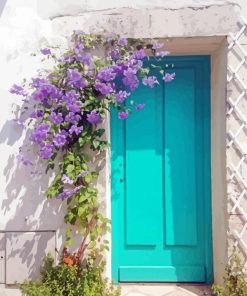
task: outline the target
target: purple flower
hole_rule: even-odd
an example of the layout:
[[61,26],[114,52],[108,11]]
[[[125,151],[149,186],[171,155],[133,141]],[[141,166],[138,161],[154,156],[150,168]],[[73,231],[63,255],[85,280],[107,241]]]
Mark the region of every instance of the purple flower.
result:
[[70,197],[75,193],[74,190],[75,189],[64,189],[64,191],[57,196],[57,199],[59,199],[63,201],[64,200]]
[[57,87],[53,85],[48,82],[43,84],[40,84],[36,91],[32,94],[32,98],[36,101],[39,101],[43,103],[46,103],[48,98],[53,98],[51,99],[60,98],[61,96],[61,92]]
[[81,43],[77,43],[74,49],[74,51],[76,55],[76,59],[81,62],[84,63],[84,64],[89,66],[91,63],[91,55],[88,53],[83,53],[84,47],[85,46]]
[[52,123],[57,124],[61,123],[62,121],[63,123],[63,118],[62,113],[58,113],[52,112],[49,117],[49,119]]
[[34,88],[38,88],[42,85],[47,84],[49,84],[49,81],[45,79],[39,78],[32,78],[32,85]]
[[135,53],[135,58],[138,59],[142,59],[146,57],[146,53],[145,53],[144,49],[139,49],[141,50],[137,50]]
[[69,112],[65,117],[65,119],[66,121],[71,123],[73,124],[77,122],[81,119],[81,116],[78,114],[74,114],[73,112]]
[[32,94],[32,98],[36,101],[44,102],[46,98],[47,101],[47,98],[42,91],[38,90],[36,91]]
[[119,38],[117,43],[118,43],[119,46],[126,46],[128,41],[127,40],[127,39],[122,37],[120,38]]
[[81,61],[82,54],[84,49],[84,45],[81,41],[81,43],[77,42],[79,43],[75,43],[77,44],[75,45],[74,50],[77,60]]
[[85,47],[82,41],[78,42],[75,44],[74,50],[76,53],[79,52],[83,51],[83,50]]
[[117,75],[123,75],[124,69],[125,71],[128,67],[122,62],[121,63],[117,63],[112,66],[112,67],[114,71]]
[[86,80],[84,80],[81,74],[78,70],[79,69],[73,69],[75,70],[69,69],[67,73],[67,82],[73,86],[77,88],[85,88],[88,84]]
[[76,187],[72,189],[64,189],[63,192],[58,195],[57,198],[58,199],[64,200],[70,197],[79,191],[82,186],[77,186],[79,187]]
[[112,59],[115,60],[119,59],[120,55],[120,53],[119,49],[113,49],[108,52],[108,56]]
[[74,133],[78,136],[83,130],[83,126],[77,127],[79,126],[74,125],[73,124],[69,130],[69,133],[72,134]]
[[168,55],[171,53],[168,51],[159,51],[161,52],[156,52],[156,56],[160,56],[163,57]]
[[98,124],[102,122],[102,120],[100,114],[95,111],[91,111],[91,113],[89,114],[87,114],[87,121],[92,124]]
[[156,78],[155,76],[148,76],[150,77],[145,76],[142,80],[142,83],[145,85],[150,87],[151,88],[152,88],[156,85],[154,84],[159,84],[159,83]]
[[129,93],[128,93],[125,91],[119,91],[116,96],[116,101],[119,103],[123,103],[128,96],[131,94]]
[[67,175],[64,174],[62,177],[62,179],[61,179],[64,184],[68,184],[72,185],[74,182],[74,181],[70,179]]
[[48,137],[48,133],[50,129],[50,125],[46,124],[40,124],[40,126],[39,124],[31,135],[30,140],[36,143],[40,143],[45,139]]
[[113,92],[113,89],[111,84],[102,83],[100,82],[96,82],[94,85],[95,89],[101,93],[103,95],[107,95]]
[[19,95],[24,96],[28,95],[27,94],[22,86],[19,86],[15,84],[13,84],[9,91],[10,93]]
[[166,82],[170,82],[175,78],[176,74],[175,73],[171,73],[170,75],[170,73],[166,73],[164,77],[162,79]]
[[82,103],[79,101],[77,101],[72,104],[69,103],[66,105],[68,110],[74,113],[79,112],[81,111]]
[[108,82],[114,80],[116,76],[116,74],[112,68],[106,68],[108,67],[104,68],[103,68],[97,73],[96,78],[102,82]]
[[87,53],[86,53],[82,55],[81,54],[80,61],[86,65],[88,65],[88,67],[91,63],[91,54]]
[[76,59],[80,62],[82,62],[84,64],[89,66],[91,63],[91,54],[89,53],[83,53],[82,48],[79,50],[79,48],[75,48]]
[[67,91],[63,97],[63,99],[65,102],[72,103],[79,98],[80,98],[80,94],[79,94],[74,90],[69,90],[71,91]]
[[43,117],[44,113],[44,111],[42,110],[35,110],[28,116],[31,118],[38,118]]
[[74,59],[71,55],[66,55],[62,57],[62,61],[66,62],[71,63],[75,60]]
[[40,153],[39,151],[39,156],[43,159],[47,159],[51,158],[53,154],[53,150],[54,146],[51,144],[44,144],[41,148]]
[[124,85],[129,87],[131,91],[135,90],[138,86],[139,85],[139,81],[136,75],[136,70],[131,69],[133,68],[128,68],[128,69],[124,71],[124,76],[123,81]]
[[66,144],[67,134],[65,131],[63,131],[59,133],[56,133],[54,137],[53,142],[56,147],[61,147],[65,145]]
[[44,55],[48,55],[51,54],[51,50],[48,48],[44,48],[39,51]]
[[122,120],[126,119],[128,116],[129,115],[128,112],[118,112],[118,118]]
[[135,110],[138,111],[144,108],[145,106],[145,104],[138,104],[137,106],[136,104]]
[[[143,63],[139,58],[138,60],[135,56],[131,55],[133,56],[130,56],[127,64],[129,68],[133,69],[135,71],[139,70],[142,67]],[[142,54],[140,54],[140,57],[144,55]]]
[[161,43],[157,42],[158,43],[154,43],[152,47],[152,49],[156,50],[162,48],[163,48],[164,44],[165,43]]

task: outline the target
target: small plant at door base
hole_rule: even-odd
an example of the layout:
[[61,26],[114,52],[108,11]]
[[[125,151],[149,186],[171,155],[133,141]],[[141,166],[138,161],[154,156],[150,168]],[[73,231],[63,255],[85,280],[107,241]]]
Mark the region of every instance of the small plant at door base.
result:
[[[54,266],[54,262],[52,257],[48,255],[44,260],[44,264],[41,270],[41,281],[21,284],[20,287],[24,295],[29,296],[94,296],[120,296],[120,288],[114,288],[112,284],[108,284],[106,280],[102,276],[104,265],[101,261],[100,265],[95,265],[95,257],[92,252],[88,257],[87,262],[85,266],[79,265],[73,265],[64,263],[64,257],[62,257],[60,263],[56,266]],[[66,253],[66,257],[70,254]]]
[[[145,107],[145,102],[137,105],[130,96],[140,83],[152,88],[158,85],[159,81],[170,82],[175,78],[175,73],[167,73],[155,65],[157,76],[149,75],[149,69],[144,66],[143,60],[151,55],[158,59],[165,57],[169,53],[163,50],[163,44],[156,42],[148,42],[126,39],[116,35],[108,34],[101,36],[74,32],[68,51],[58,54],[56,48],[45,48],[40,51],[46,58],[55,64],[50,71],[46,70],[41,71],[31,82],[24,81],[22,85],[13,85],[9,92],[20,96],[23,100],[23,104],[16,119],[17,124],[23,127],[30,136],[26,146],[21,147],[19,158],[23,165],[32,167],[32,174],[36,174],[36,167],[42,160],[46,165],[46,172],[52,170],[54,174],[53,181],[45,192],[46,198],[56,198],[59,203],[67,203],[67,212],[63,220],[68,224],[66,246],[73,243],[73,225],[80,231],[82,238],[78,251],[73,256],[73,265],[85,258],[88,251],[93,249],[97,254],[104,252],[108,247],[108,242],[102,238],[105,232],[110,230],[109,225],[110,221],[100,213],[100,206],[98,198],[98,191],[95,185],[100,169],[100,163],[108,146],[105,134],[104,122],[108,111],[113,107],[117,109],[119,120],[125,120],[132,112],[138,112]],[[98,52],[106,53],[105,57],[95,54]],[[34,158],[28,157],[29,153],[35,154]],[[67,267],[60,265],[59,270]]]
[[225,269],[225,273],[223,278],[224,280],[224,284],[223,286],[217,285],[213,285],[212,289],[216,296],[247,296],[247,280],[246,275],[244,272],[244,266],[240,258],[236,252],[234,252],[230,258],[228,263]]

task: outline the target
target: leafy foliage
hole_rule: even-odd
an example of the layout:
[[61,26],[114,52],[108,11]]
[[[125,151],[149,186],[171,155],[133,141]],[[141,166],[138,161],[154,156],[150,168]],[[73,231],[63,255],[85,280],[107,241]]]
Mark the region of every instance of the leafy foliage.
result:
[[[140,41],[137,45],[135,40],[128,40],[116,35],[99,36],[80,32],[75,32],[72,37],[71,44],[67,51],[58,57],[50,48],[41,49],[41,53],[54,61],[54,68],[49,71],[41,71],[39,77],[34,77],[30,83],[26,82],[22,85],[13,85],[10,92],[25,98],[23,108],[17,122],[30,132],[30,144],[21,149],[21,159],[24,165],[34,165],[35,161],[43,160],[47,165],[46,172],[52,170],[56,175],[45,193],[47,198],[55,198],[62,202],[67,202],[67,212],[63,220],[69,225],[67,232],[67,246],[73,243],[72,226],[76,225],[80,230],[82,237],[80,247],[75,255],[79,262],[87,249],[95,249],[99,253],[108,248],[108,242],[102,239],[102,235],[110,229],[109,220],[100,214],[98,196],[98,192],[95,187],[99,171],[96,160],[103,156],[108,144],[105,137],[104,120],[111,107],[117,108],[119,120],[124,120],[128,118],[129,114],[144,108],[146,104],[126,103],[131,94],[141,84],[153,88],[159,84],[157,77],[149,74],[149,69],[144,67],[143,59],[151,55],[159,59],[167,55],[168,51],[163,51],[163,44]],[[171,82],[176,74],[165,73],[163,69],[153,65],[156,74],[161,76],[165,82]],[[26,158],[26,152],[34,147],[37,156],[36,160]],[[102,49],[107,54],[104,58],[92,54]]]
[[223,286],[215,285],[214,284],[212,288],[215,295],[220,296],[247,296],[247,286],[246,275],[243,270],[244,266],[236,252],[234,252],[229,261],[225,269],[225,274],[223,278],[224,280],[224,284]]
[[83,267],[76,265],[69,265],[61,261],[59,265],[55,266],[53,260],[50,256],[47,256],[44,261],[44,265],[41,271],[42,279],[40,282],[34,282],[21,284],[20,287],[23,293],[27,296],[120,296],[120,290],[113,287],[113,285],[108,283],[102,276],[102,272],[104,268],[103,264],[96,266],[94,257],[89,257],[87,265]]

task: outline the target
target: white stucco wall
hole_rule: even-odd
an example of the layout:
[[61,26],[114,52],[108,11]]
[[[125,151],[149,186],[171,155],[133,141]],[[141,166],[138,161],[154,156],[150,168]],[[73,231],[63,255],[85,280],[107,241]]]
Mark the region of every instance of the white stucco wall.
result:
[[[104,29],[130,37],[141,38],[153,37],[157,38],[225,36],[230,32],[238,32],[240,15],[247,16],[247,0],[170,0],[166,1],[158,0],[94,0],[88,1],[84,0],[3,0],[0,4],[0,95],[1,99],[0,122],[0,231],[57,231],[56,240],[59,249],[62,245],[62,239],[64,234],[63,215],[63,207],[59,205],[57,201],[45,201],[43,193],[48,181],[48,176],[30,177],[29,169],[19,165],[15,157],[25,137],[21,130],[13,123],[15,104],[22,103],[15,96],[11,95],[8,91],[13,82],[19,83],[24,77],[29,78],[41,67],[40,57],[31,55],[48,44],[53,45],[65,45],[70,34],[76,29],[99,32]],[[107,167],[100,179],[101,196],[108,201],[105,211],[110,215],[109,167]],[[185,54],[202,52],[206,50],[211,53],[219,48],[219,44],[213,41],[207,44],[207,49],[199,44],[194,47],[184,42]],[[214,212],[215,221],[222,221],[216,217],[220,214],[227,216],[222,207],[222,213]],[[219,193],[224,204],[224,189]],[[220,84],[221,72],[217,71],[217,77]],[[224,91],[218,87],[219,94],[222,98]],[[224,104],[223,98],[217,107],[221,108]],[[224,61],[216,59],[221,68]],[[172,45],[172,39],[168,39],[167,43]],[[44,248],[37,250],[43,254]],[[110,274],[110,265],[108,265],[108,274]],[[225,71],[221,73],[225,76]]]

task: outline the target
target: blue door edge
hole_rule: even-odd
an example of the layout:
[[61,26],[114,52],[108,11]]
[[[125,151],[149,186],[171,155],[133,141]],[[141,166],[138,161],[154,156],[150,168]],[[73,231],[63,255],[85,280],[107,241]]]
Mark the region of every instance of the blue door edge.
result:
[[[211,179],[211,94],[211,85],[210,81],[211,77],[211,55],[195,55],[193,56],[169,56],[162,59],[160,63],[187,61],[200,62],[203,69],[204,83],[203,113],[205,118],[203,126],[204,132],[204,181],[204,192],[203,190],[205,205],[205,232],[206,252],[205,256],[206,270],[206,284],[212,284],[214,280],[213,263],[212,225],[212,208]],[[114,221],[117,221],[117,217],[114,217],[114,213],[117,213],[117,204],[113,199],[113,190],[114,182],[112,182],[113,170],[112,162],[113,162],[112,154],[117,144],[117,130],[125,123],[117,119],[113,122],[112,118],[115,113],[116,116],[116,110],[112,109],[110,119],[110,145],[111,143],[110,155],[111,163],[110,161],[111,199],[111,218],[112,222],[111,237],[111,269],[112,281],[115,283],[119,283],[118,256],[118,237],[119,233],[117,225]],[[148,61],[155,61],[156,59],[151,57]],[[115,239],[113,240],[113,235]]]

